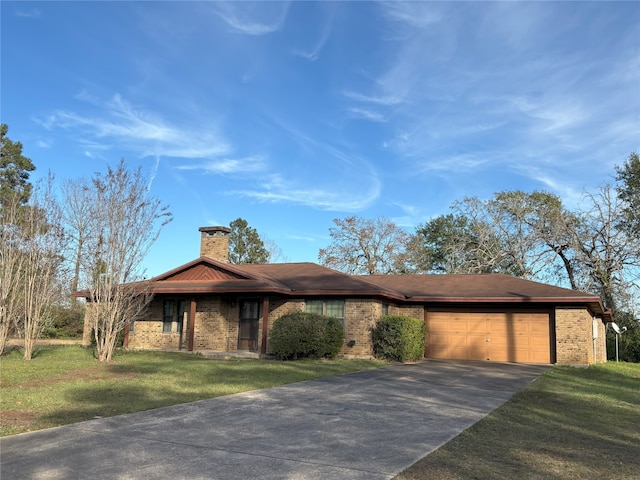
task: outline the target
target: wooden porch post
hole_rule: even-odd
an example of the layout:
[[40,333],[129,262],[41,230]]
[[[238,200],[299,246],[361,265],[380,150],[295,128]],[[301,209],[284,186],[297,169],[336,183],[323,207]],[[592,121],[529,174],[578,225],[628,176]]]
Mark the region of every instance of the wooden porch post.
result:
[[124,348],[128,348],[128,344],[130,329],[130,323],[128,320],[125,325],[124,332],[123,346]]
[[194,345],[194,333],[195,329],[196,309],[196,302],[193,298],[190,303],[189,324],[188,350],[189,352],[193,351]]
[[263,297],[262,316],[262,327],[261,350],[261,354],[266,354],[267,350],[267,339],[269,316],[269,297]]

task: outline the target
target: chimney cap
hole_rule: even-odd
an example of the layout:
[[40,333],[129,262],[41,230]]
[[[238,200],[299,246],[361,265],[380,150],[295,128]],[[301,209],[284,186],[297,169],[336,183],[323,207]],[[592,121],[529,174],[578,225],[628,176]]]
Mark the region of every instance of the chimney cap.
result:
[[231,229],[227,227],[221,226],[210,226],[208,227],[200,227],[199,230],[200,232],[208,234],[212,234],[218,232],[223,232],[227,234],[231,232]]

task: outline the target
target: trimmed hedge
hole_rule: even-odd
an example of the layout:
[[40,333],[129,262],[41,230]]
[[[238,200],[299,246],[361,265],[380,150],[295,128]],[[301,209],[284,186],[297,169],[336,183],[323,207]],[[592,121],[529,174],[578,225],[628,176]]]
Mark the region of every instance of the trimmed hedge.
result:
[[344,331],[341,321],[335,318],[309,313],[300,312],[285,315],[275,320],[269,334],[269,343],[271,353],[278,358],[284,360],[295,360],[301,358],[332,358],[337,355],[344,342]]
[[374,355],[378,358],[394,361],[402,362],[413,361],[423,358],[424,354],[427,329],[425,323],[421,320],[415,318],[403,316],[383,316],[376,324],[372,332]]

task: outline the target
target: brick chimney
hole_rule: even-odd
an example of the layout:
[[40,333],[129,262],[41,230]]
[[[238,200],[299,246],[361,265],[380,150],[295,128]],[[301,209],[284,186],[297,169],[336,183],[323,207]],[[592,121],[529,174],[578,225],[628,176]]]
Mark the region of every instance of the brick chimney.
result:
[[231,231],[229,228],[221,226],[214,226],[210,227],[200,227],[199,230],[201,233],[201,239],[200,256],[205,256],[221,262],[228,262],[229,254],[229,235]]

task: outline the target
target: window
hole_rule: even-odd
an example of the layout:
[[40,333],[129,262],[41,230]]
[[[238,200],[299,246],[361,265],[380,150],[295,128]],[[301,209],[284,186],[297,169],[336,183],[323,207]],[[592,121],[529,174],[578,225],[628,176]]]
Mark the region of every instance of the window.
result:
[[382,316],[386,316],[389,315],[389,304],[385,303],[383,303],[382,306]]
[[175,304],[175,300],[165,300],[163,310],[163,333],[171,333],[172,323],[174,318]]
[[179,300],[177,303],[178,308],[177,309],[177,332],[179,333],[183,331],[183,322],[185,314],[186,306],[187,302],[184,300]]
[[183,322],[185,314],[187,310],[187,300],[182,300],[169,299],[164,301],[163,312],[163,333],[172,333],[173,322],[176,322],[176,332],[180,334],[183,330]]
[[314,313],[326,316],[341,319],[344,323],[344,300],[306,300],[305,311],[309,313]]

